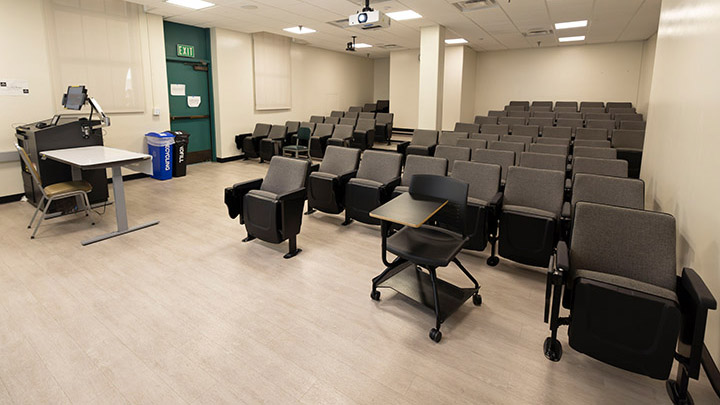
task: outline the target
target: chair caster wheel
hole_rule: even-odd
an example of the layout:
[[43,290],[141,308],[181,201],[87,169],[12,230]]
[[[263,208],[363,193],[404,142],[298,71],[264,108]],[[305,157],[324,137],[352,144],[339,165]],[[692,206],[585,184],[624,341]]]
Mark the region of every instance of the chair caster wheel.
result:
[[486,260],[487,265],[494,267],[495,266],[499,263],[499,258],[496,256],[491,256]]
[[476,294],[472,296],[473,304],[476,306],[481,306],[482,304],[482,299],[481,295],[477,294]]
[[371,299],[376,300],[374,301],[379,301],[381,295],[379,291],[375,290],[373,291],[372,291],[370,295]]
[[31,236],[31,239],[35,239],[35,237],[33,236]]
[[92,221],[91,226],[94,226],[95,224],[95,222],[93,222]]
[[429,335],[430,339],[437,343],[438,343],[441,341],[442,337],[442,332],[437,329],[433,328],[430,331]]
[[27,226],[27,229],[31,229],[31,226]]
[[545,357],[549,360],[556,362],[560,360],[562,356],[562,344],[558,340],[547,337],[544,343],[544,351]]

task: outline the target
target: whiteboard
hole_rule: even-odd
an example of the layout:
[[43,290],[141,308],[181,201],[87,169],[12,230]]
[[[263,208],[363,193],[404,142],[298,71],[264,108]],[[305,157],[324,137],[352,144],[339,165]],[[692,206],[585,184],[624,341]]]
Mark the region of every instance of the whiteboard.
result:
[[292,105],[292,96],[290,38],[265,32],[252,34],[253,42],[254,65],[255,105],[255,110],[267,110],[290,109]]

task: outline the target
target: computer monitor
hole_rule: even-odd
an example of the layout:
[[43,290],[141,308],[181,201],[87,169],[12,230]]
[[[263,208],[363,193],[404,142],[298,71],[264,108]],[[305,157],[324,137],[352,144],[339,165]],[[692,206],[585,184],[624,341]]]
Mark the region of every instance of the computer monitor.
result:
[[66,109],[75,110],[80,110],[85,103],[87,96],[87,92],[84,86],[69,86],[67,92],[63,98],[63,105]]

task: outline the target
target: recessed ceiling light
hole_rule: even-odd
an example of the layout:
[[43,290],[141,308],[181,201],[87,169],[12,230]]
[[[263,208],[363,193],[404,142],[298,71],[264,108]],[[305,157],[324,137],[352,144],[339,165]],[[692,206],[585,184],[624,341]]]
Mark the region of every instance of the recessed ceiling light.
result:
[[585,40],[585,36],[573,36],[571,37],[564,37],[558,38],[558,41],[561,42],[566,42],[581,41]]
[[580,20],[578,21],[567,22],[557,23],[555,25],[555,29],[568,29],[573,28],[586,27],[589,21],[585,20]]
[[197,10],[213,6],[216,4],[207,1],[201,0],[166,0],[167,3],[176,5]]
[[368,48],[372,47],[372,45],[365,43],[359,43],[355,44],[355,46],[356,49],[363,48]]
[[446,38],[445,43],[450,45],[455,44],[465,44],[469,42],[463,38],[457,38],[455,39],[447,39]]
[[291,33],[298,34],[307,34],[316,32],[316,30],[307,27],[301,26],[298,26],[294,27],[284,28],[283,30]]
[[386,13],[387,16],[394,20],[398,21],[414,19],[422,18],[422,15],[421,15],[414,11],[410,10],[406,10],[402,11]]

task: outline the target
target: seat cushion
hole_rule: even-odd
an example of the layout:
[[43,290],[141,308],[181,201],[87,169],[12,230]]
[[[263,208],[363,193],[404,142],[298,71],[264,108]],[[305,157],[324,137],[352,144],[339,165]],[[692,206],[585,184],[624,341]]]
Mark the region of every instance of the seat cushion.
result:
[[250,195],[263,198],[265,199],[276,200],[278,196],[276,193],[274,193],[267,191],[255,189],[256,190],[250,190],[246,195]]
[[418,228],[405,227],[387,239],[387,249],[392,253],[415,264],[427,266],[440,267],[447,266],[452,259],[456,256],[468,239],[456,233],[439,227],[425,225]]
[[329,180],[337,179],[340,177],[336,175],[335,174],[317,171],[312,173],[311,172],[310,177],[311,177]]
[[417,145],[412,145],[412,144],[407,147],[407,153],[410,154],[425,155],[429,155],[430,153],[430,148],[429,146]]
[[355,178],[353,178],[349,180],[348,184],[360,185],[369,187],[378,188],[382,186],[384,184],[379,182],[367,179]]
[[92,185],[85,181],[71,181],[67,182],[63,182],[50,185],[44,188],[45,194],[49,197],[75,192],[85,192],[87,193],[92,191]]
[[529,207],[513,205],[504,205],[502,208],[503,212],[507,213],[537,217],[552,219],[557,219],[555,214],[551,212],[539,209]]

